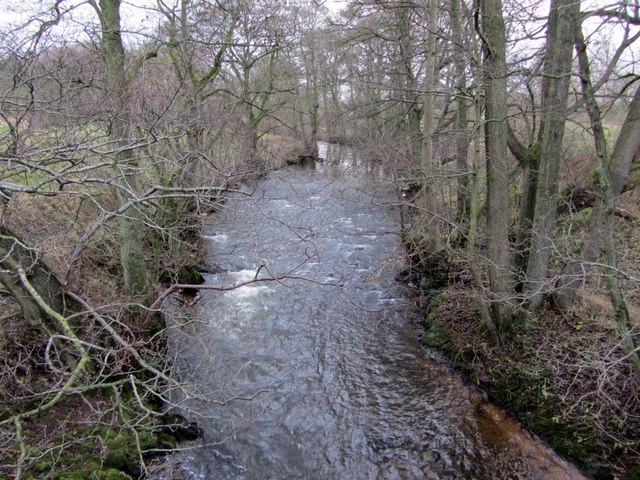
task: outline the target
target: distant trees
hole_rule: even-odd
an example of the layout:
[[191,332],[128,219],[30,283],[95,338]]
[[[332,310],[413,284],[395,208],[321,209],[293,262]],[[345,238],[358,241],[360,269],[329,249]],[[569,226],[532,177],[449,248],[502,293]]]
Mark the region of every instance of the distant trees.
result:
[[298,119],[296,130],[303,136],[306,155],[312,158],[318,158],[318,137],[322,124],[321,102],[327,97],[328,87],[333,82],[327,81],[330,53],[329,38],[322,22],[322,18],[317,16],[316,12],[301,8],[296,11],[296,29],[299,34],[299,40],[293,44],[289,54],[291,64],[296,65],[300,73],[300,80],[295,95],[297,100],[294,107],[296,111]]
[[227,90],[237,101],[245,133],[246,150],[255,156],[259,139],[262,135],[260,128],[262,122],[282,106],[275,94],[290,88],[284,81],[287,77],[282,64],[283,51],[287,48],[291,37],[287,30],[289,26],[284,21],[284,7],[275,2],[269,3],[240,2],[238,15],[239,19],[232,45],[229,49],[228,65],[238,88]]
[[184,130],[188,149],[188,160],[183,169],[194,175],[199,155],[208,148],[206,139],[218,136],[222,127],[212,118],[211,111],[214,103],[224,85],[225,75],[223,65],[232,42],[240,14],[229,6],[191,0],[182,0],[174,4],[159,2],[158,7],[164,21],[161,38],[166,47],[164,51],[172,68],[174,82],[172,90],[176,92],[179,105],[176,111],[178,123],[174,126]]

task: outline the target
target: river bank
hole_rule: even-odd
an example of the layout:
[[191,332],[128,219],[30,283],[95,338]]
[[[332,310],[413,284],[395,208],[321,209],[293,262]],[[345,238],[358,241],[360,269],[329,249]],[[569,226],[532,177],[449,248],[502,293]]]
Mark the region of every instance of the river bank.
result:
[[621,479],[630,480],[640,478],[640,405],[638,401],[638,385],[629,366],[619,360],[624,355],[620,350],[618,333],[608,299],[598,292],[590,291],[583,295],[580,305],[569,314],[564,316],[549,310],[535,317],[521,316],[514,324],[511,340],[501,345],[492,344],[481,321],[477,305],[477,295],[464,261],[453,261],[449,275],[450,284],[434,292],[429,290],[425,308],[423,344],[444,352],[455,368],[462,372],[494,401],[504,406],[527,427],[547,441],[557,452],[579,465],[585,473],[597,479]]
[[[251,463],[254,453],[260,457],[257,466],[270,466],[302,474],[324,469],[326,479],[347,472],[357,478],[364,467],[369,476],[419,478],[419,472],[430,471],[437,479],[460,475],[472,478],[545,478],[550,464],[560,469],[551,478],[579,478],[573,471],[475,391],[449,370],[439,355],[428,352],[417,344],[419,313],[413,310],[410,294],[396,281],[404,258],[399,241],[396,194],[379,183],[353,183],[356,158],[350,156],[341,167],[309,164],[305,170],[283,170],[256,179],[230,199],[204,230],[202,256],[208,264],[207,282],[226,288],[264,275],[263,284],[200,294],[197,306],[206,321],[192,320],[179,327],[197,345],[175,348],[166,357],[198,376],[191,392],[202,402],[217,405],[217,410],[197,413],[200,407],[171,400],[211,432],[222,417],[231,429],[220,438],[204,433],[205,445],[215,446],[201,456],[203,473],[188,478],[217,478],[226,470],[228,478],[253,478],[228,458],[240,458],[256,472],[264,471]],[[152,456],[175,449],[177,440],[197,436],[199,430],[181,417],[159,418],[150,409],[161,411],[166,405],[141,404],[134,389],[121,389],[128,376],[111,379],[118,388],[97,390],[95,395],[75,395],[61,408],[37,417],[28,427],[28,442],[50,450],[28,466],[36,476],[56,470],[71,478],[106,478],[110,480],[145,477]],[[489,387],[502,378],[502,389],[537,401],[522,379],[520,384],[495,368],[477,359],[514,353],[486,348],[482,335],[469,335],[480,332],[463,266],[448,272],[454,283],[431,304],[427,335],[428,345],[445,350],[459,368],[464,360],[479,371],[466,371],[502,405],[516,404],[516,397],[501,397]],[[48,448],[37,441],[44,431],[60,445]],[[162,340],[148,354],[167,354]],[[249,415],[237,406],[251,399]],[[279,425],[279,410],[288,410],[284,425]],[[446,333],[446,328],[462,330],[458,337]],[[337,435],[344,435],[344,447],[336,446]],[[210,340],[213,354],[202,350]],[[320,304],[306,305],[314,295]],[[213,361],[224,359],[222,371]],[[303,389],[294,386],[300,375]],[[550,388],[539,391],[547,399]],[[248,439],[234,439],[250,431]],[[309,418],[318,419],[309,430]],[[294,351],[283,347],[293,341]],[[524,358],[521,371],[531,360]],[[282,278],[267,278],[285,272]],[[11,461],[19,462],[19,451]],[[219,383],[207,385],[215,377]]]

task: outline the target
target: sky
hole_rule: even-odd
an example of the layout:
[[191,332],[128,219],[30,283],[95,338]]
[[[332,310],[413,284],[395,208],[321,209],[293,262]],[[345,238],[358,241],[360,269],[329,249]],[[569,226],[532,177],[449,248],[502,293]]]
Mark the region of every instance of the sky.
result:
[[[136,32],[155,31],[159,20],[158,14],[154,11],[157,0],[123,0],[122,16],[125,31]],[[62,8],[76,7],[67,21],[57,27],[57,34],[64,36],[81,40],[88,26],[96,23],[95,11],[84,0],[63,0],[61,4]],[[56,0],[0,0],[0,28],[6,29],[11,23],[28,20],[34,12],[40,11],[53,4]],[[336,13],[348,4],[348,0],[314,0],[317,4],[323,3],[332,13]],[[582,0],[582,11],[592,9],[599,5],[604,6],[605,2],[610,5],[617,0]],[[607,26],[607,37],[615,42],[621,38],[620,29]],[[540,6],[540,15],[544,18],[548,9],[548,0],[544,0]],[[603,40],[591,39],[596,49],[602,50],[603,45],[598,44]],[[593,28],[597,22],[589,20],[585,25],[586,29]],[[639,47],[634,47],[628,53],[633,57]],[[125,37],[126,42],[136,42],[130,35],[129,40]],[[179,0],[162,0],[170,4]],[[517,0],[514,5],[527,3]],[[50,19],[50,16],[42,19]]]
[[[43,5],[46,6],[54,3],[54,0],[0,0],[0,25],[4,25],[24,18],[28,18],[29,13],[42,8]],[[134,7],[126,9],[130,12],[138,12],[133,17],[140,17],[144,18],[144,7],[154,7],[157,0],[124,0],[125,4]],[[345,7],[349,0],[316,0],[317,3],[322,2],[330,11],[334,13]],[[75,0],[65,0],[62,5],[71,4],[77,4],[82,2]],[[171,1],[166,3],[172,3]]]
[[[124,31],[136,32],[151,31],[155,30],[160,17],[155,10],[157,0],[123,0],[121,11]],[[0,28],[5,29],[17,24],[25,23],[30,19],[34,19],[34,12],[47,11],[47,8],[54,4],[55,0],[0,0]],[[61,8],[73,10],[65,16],[67,20],[56,27],[57,34],[73,38],[81,39],[84,31],[88,25],[96,22],[96,16],[91,6],[84,0],[62,0]],[[313,0],[328,8],[330,12],[335,13],[346,7],[348,0]],[[177,0],[162,0],[167,4],[177,3]],[[43,15],[41,20],[50,20],[51,16]],[[34,22],[34,30],[38,23]]]

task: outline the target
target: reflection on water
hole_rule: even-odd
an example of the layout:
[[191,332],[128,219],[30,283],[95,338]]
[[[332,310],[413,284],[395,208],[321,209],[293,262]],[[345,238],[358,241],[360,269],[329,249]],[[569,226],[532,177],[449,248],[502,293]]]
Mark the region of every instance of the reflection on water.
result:
[[[201,291],[194,313],[194,324],[175,329],[170,342],[177,355],[178,377],[191,386],[191,395],[175,395],[185,415],[199,422],[205,433],[203,440],[186,444],[169,460],[164,478],[212,479],[445,479],[580,478],[579,474],[492,406],[487,404],[439,359],[438,355],[422,348],[417,340],[419,315],[406,288],[395,280],[404,263],[392,193],[357,174],[359,159],[341,149],[338,155],[346,160],[337,167],[326,162],[313,169],[294,168],[273,172],[228,201],[223,212],[215,215],[204,233],[208,263],[223,272],[206,276],[208,284],[245,286],[225,291]],[[334,147],[321,145],[321,157],[335,159]]]

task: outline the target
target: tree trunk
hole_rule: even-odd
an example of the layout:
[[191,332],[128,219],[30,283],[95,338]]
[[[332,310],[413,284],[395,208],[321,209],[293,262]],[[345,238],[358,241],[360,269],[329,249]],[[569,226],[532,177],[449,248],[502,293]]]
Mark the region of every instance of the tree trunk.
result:
[[512,308],[509,302],[509,297],[513,291],[513,284],[509,251],[509,166],[507,154],[507,101],[506,37],[501,0],[480,0],[479,4],[480,8],[484,57],[485,127],[485,145],[487,180],[487,230],[489,287],[494,298],[491,307],[492,316],[497,328],[502,334],[509,329],[512,317]]
[[439,223],[434,189],[436,164],[433,153],[434,116],[436,79],[436,33],[438,18],[438,5],[437,0],[429,0],[428,9],[428,28],[426,44],[425,75],[425,86],[423,112],[423,128],[421,158],[421,166],[424,177],[422,196],[422,202],[425,210],[427,243],[427,254],[433,254],[440,250],[441,244]]
[[519,213],[517,234],[514,246],[514,266],[518,276],[516,287],[516,291],[521,291],[528,262],[531,244],[531,231],[535,210],[535,204],[538,181],[539,157],[540,144],[536,143],[529,147],[522,144],[508,124],[508,145],[509,149],[518,162],[523,171],[522,189],[523,189],[521,205]]
[[305,87],[305,101],[309,119],[309,135],[307,136],[303,123],[303,133],[305,141],[305,152],[310,158],[317,159],[319,154],[318,147],[318,134],[320,126],[320,99],[318,71],[321,67],[318,63],[318,59],[316,54],[317,44],[315,40],[309,47],[309,54],[305,63],[305,69],[307,80]]
[[[516,289],[520,292],[522,284],[523,285],[531,248],[531,231],[535,213],[536,197],[538,185],[538,171],[540,162],[539,155],[539,144],[535,144],[530,148],[526,148],[515,138],[515,134],[509,129],[510,144],[510,149],[519,162],[523,169],[523,173],[522,188],[523,188],[522,199],[518,220],[518,229],[515,243],[514,266],[519,277]],[[512,146],[517,143],[517,147]]]
[[319,154],[318,147],[318,134],[320,126],[319,111],[319,94],[314,83],[310,95],[312,102],[309,109],[309,121],[310,127],[309,138],[306,147],[307,152],[312,158],[317,159]]
[[[121,35],[120,5],[122,0],[100,0],[97,11],[102,27],[101,52],[106,63],[108,90],[115,107],[112,119],[110,138],[115,149],[114,158],[114,169],[121,186],[132,193],[136,191],[136,177],[139,173],[138,166],[130,146],[132,142],[131,126],[128,112],[127,85],[125,66],[125,53]],[[145,298],[148,294],[148,279],[143,247],[143,219],[141,213],[135,205],[120,217],[121,260],[126,291],[133,296]],[[121,189],[117,189],[117,195],[121,206],[128,201]]]
[[455,69],[456,81],[456,102],[457,106],[455,119],[456,141],[456,155],[457,183],[456,187],[457,207],[456,219],[464,231],[470,215],[469,195],[469,172],[468,161],[469,141],[468,120],[466,90],[465,52],[460,17],[460,0],[450,0],[450,8],[452,39],[454,44],[453,60]]
[[[473,161],[470,181],[469,208],[469,224],[466,249],[471,273],[478,293],[478,304],[481,318],[487,329],[491,340],[495,343],[499,342],[500,338],[498,327],[491,314],[488,303],[486,298],[481,266],[476,250],[477,229],[479,210],[479,198],[480,182],[479,178],[481,154],[481,130],[477,128],[473,130]],[[482,102],[480,96],[480,90],[476,87],[474,102],[475,123],[479,126],[482,122]],[[481,83],[480,75],[476,74],[477,84]],[[478,50],[477,45],[477,41],[474,41],[474,50]]]
[[551,0],[543,74],[542,100],[543,120],[541,131],[542,137],[536,192],[534,217],[531,227],[531,242],[526,273],[526,292],[530,306],[535,309],[540,308],[543,302],[549,261],[554,241],[558,193],[559,169],[567,110],[568,97],[571,74],[574,31],[573,24],[577,21],[580,10],[580,2],[573,0]]
[[413,62],[415,51],[413,46],[412,15],[415,5],[411,3],[398,4],[396,11],[396,22],[399,40],[398,46],[399,50],[398,67],[399,72],[397,83],[399,92],[398,97],[401,101],[398,107],[398,113],[401,119],[402,130],[405,137],[406,154],[409,159],[417,159],[421,154],[421,133],[420,129],[421,119],[419,104],[419,99],[416,93],[418,89],[416,76],[414,72],[414,66]]

